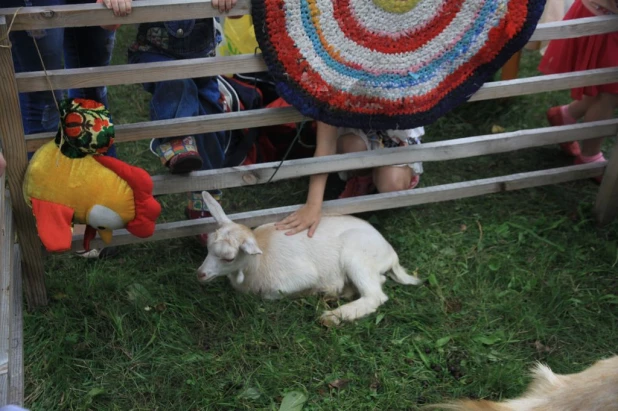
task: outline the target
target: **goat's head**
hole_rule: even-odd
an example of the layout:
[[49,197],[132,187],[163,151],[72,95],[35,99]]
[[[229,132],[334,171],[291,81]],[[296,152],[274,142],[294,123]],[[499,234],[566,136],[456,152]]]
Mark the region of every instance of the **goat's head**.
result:
[[202,196],[210,212],[218,224],[218,229],[213,233],[209,234],[208,239],[208,255],[197,271],[197,277],[199,282],[207,282],[221,276],[236,273],[247,265],[249,256],[262,253],[252,232],[249,228],[243,225],[232,222],[225,214],[221,206],[208,192],[204,191]]

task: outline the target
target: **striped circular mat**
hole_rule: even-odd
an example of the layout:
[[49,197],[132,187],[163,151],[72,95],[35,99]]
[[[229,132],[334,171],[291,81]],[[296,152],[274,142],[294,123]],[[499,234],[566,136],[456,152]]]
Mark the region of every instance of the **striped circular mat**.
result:
[[427,125],[467,100],[507,62],[509,58],[524,46],[532,34],[543,11],[545,0],[252,0],[252,13],[257,39],[267,66],[275,81],[279,94],[304,115],[333,125],[378,130],[412,128]]

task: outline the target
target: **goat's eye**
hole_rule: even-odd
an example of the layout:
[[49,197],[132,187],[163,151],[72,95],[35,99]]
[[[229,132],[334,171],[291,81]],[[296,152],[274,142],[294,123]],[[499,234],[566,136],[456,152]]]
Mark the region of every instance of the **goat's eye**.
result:
[[234,259],[221,259],[222,261],[226,263],[230,263],[234,261]]

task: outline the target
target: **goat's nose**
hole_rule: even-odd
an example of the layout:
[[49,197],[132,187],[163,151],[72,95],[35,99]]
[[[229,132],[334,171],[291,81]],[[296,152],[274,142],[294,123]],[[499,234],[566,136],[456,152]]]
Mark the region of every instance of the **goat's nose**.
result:
[[200,280],[205,280],[207,276],[206,273],[199,271],[197,271],[197,279]]

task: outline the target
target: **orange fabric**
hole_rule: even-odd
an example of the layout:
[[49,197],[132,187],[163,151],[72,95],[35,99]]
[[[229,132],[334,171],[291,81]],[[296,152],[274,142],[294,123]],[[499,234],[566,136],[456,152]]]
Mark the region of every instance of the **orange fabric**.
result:
[[33,212],[36,222],[38,234],[43,244],[48,251],[53,252],[61,252],[71,250],[72,234],[72,222],[74,210],[67,206],[36,199],[37,198],[31,198]]

